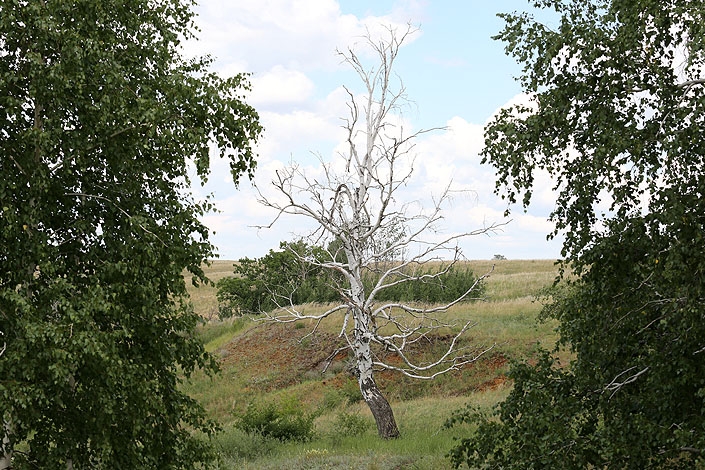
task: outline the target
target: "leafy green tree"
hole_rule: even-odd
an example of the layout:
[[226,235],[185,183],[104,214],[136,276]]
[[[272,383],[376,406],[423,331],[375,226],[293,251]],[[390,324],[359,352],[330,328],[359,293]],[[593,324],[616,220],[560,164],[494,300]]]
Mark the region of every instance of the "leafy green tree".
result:
[[327,272],[319,266],[303,261],[307,259],[314,259],[321,263],[324,257],[322,248],[308,245],[302,240],[292,242],[281,242],[279,250],[270,250],[268,254],[258,259],[242,258],[234,266],[234,276],[223,278],[217,282],[217,296],[221,318],[244,314],[257,314],[269,311],[283,305],[299,305],[311,302],[331,302],[340,298],[339,289],[335,289],[338,282],[333,279],[334,273]]
[[524,67],[522,82],[532,103],[503,110],[487,127],[485,157],[499,172],[498,190],[514,203],[519,197],[528,205],[537,172],[544,171],[553,176],[559,195],[552,217],[558,233],[566,233],[563,253],[577,280],[560,283],[543,315],[560,320],[560,345],[573,353],[574,360],[563,368],[545,353],[535,367],[520,363],[512,371],[516,387],[496,411],[496,419],[469,411],[454,417],[479,423],[476,436],[463,440],[451,453],[454,464],[482,468],[701,468],[705,463],[705,329],[703,301],[705,294],[705,198],[705,140],[701,139],[705,121],[705,3],[686,1],[551,0],[533,2],[536,7],[553,9],[558,22],[552,29],[527,14],[502,15],[507,25],[499,36]]
[[256,112],[240,99],[247,85],[244,76],[222,79],[208,71],[209,59],[184,60],[180,55],[179,42],[193,36],[191,0],[27,0],[0,0],[0,282],[0,330],[4,353],[0,362],[0,468],[192,468],[209,459],[209,446],[193,434],[214,430],[198,404],[178,390],[181,378],[200,366],[214,372],[215,363],[192,333],[199,320],[189,304],[183,276],[186,269],[198,283],[205,280],[200,264],[214,252],[199,217],[211,207],[188,196],[191,161],[204,180],[209,168],[209,144],[214,141],[231,163],[233,178],[252,173],[255,164],[251,145],[261,133]]

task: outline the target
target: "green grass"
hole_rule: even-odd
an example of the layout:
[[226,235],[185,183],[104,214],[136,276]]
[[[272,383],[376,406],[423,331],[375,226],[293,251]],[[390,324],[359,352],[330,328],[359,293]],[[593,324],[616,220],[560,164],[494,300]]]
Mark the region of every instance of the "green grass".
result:
[[361,416],[367,423],[366,431],[360,436],[340,436],[335,426],[335,413],[329,413],[316,419],[317,436],[311,441],[304,443],[281,443],[246,434],[233,426],[227,426],[215,441],[222,454],[221,468],[270,469],[288,468],[335,469],[379,468],[450,469],[450,465],[445,455],[453,444],[453,438],[464,431],[471,432],[468,428],[443,429],[443,424],[453,411],[462,407],[469,402],[482,407],[489,407],[506,395],[508,388],[473,394],[466,397],[424,398],[395,403],[395,413],[400,426],[401,438],[385,442],[377,437],[373,419],[363,403],[347,407],[347,412]]
[[205,324],[199,331],[202,340],[206,345],[208,351],[212,352],[221,347],[229,341],[231,340],[235,333],[241,330],[249,323],[247,319],[243,318],[232,318],[217,323],[211,322]]
[[[505,377],[510,359],[530,358],[537,342],[549,347],[556,341],[555,324],[535,322],[542,305],[534,299],[536,294],[553,282],[559,270],[553,261],[535,260],[469,261],[477,276],[495,268],[487,281],[485,300],[457,305],[444,314],[444,319],[460,323],[471,320],[477,323],[467,334],[465,345],[494,348],[475,363],[458,372],[441,376],[433,381],[413,380],[389,373],[378,374],[378,382],[393,407],[402,438],[390,441],[379,440],[369,408],[360,399],[355,380],[346,371],[346,357],[338,358],[323,375],[321,363],[335,348],[340,325],[336,320],[325,321],[315,336],[300,342],[314,324],[305,321],[286,325],[256,324],[248,320],[209,321],[199,329],[207,348],[220,358],[222,373],[213,379],[197,372],[183,387],[203,404],[211,417],[224,427],[214,440],[221,457],[220,468],[267,469],[289,468],[326,469],[385,469],[389,468],[442,469],[451,468],[446,456],[456,436],[468,436],[473,430],[464,428],[442,429],[442,425],[454,411],[469,403],[489,409],[510,391],[511,384]],[[293,401],[300,405],[303,412],[316,414],[314,438],[307,442],[280,442],[245,433],[235,427],[238,417],[249,403],[285,403]],[[205,316],[216,309],[214,288],[209,286],[192,290],[192,300],[198,312]],[[347,435],[341,426],[341,414],[365,424],[363,434]],[[213,278],[220,278],[232,272],[232,262],[220,261],[205,270]],[[305,305],[307,312],[322,311],[326,306]]]

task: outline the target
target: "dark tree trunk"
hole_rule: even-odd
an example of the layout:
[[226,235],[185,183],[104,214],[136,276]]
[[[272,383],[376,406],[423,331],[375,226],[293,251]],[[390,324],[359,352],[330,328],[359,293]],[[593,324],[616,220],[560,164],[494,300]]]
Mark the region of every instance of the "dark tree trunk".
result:
[[[375,419],[379,436],[384,439],[392,439],[400,437],[391,406],[378,388],[374,378],[373,359],[370,343],[373,336],[371,330],[372,318],[369,310],[360,307],[364,305],[364,287],[359,269],[356,273],[356,282],[351,282],[351,291],[354,304],[351,308],[353,315],[354,323],[353,340],[351,347],[355,356],[358,375],[358,382],[361,393]],[[348,256],[349,264],[359,266],[350,252]]]
[[372,377],[368,377],[365,381],[361,381],[360,386],[362,394],[375,419],[379,436],[385,439],[394,439],[399,437],[399,431],[394,417],[393,410],[386,399],[379,390],[376,383]]

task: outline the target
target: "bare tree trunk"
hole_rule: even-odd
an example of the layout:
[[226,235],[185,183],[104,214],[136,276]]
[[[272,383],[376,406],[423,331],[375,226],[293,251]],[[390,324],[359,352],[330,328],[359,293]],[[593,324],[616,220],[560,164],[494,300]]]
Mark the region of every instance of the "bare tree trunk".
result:
[[393,439],[398,438],[400,434],[395,419],[391,406],[378,388],[376,383],[372,374],[369,374],[365,380],[360,380],[359,383],[362,394],[375,419],[379,436],[385,439]]
[[372,413],[376,423],[379,436],[385,439],[399,438],[399,431],[390,405],[379,389],[374,378],[372,355],[370,346],[371,333],[369,329],[370,318],[362,311],[358,309],[354,314],[355,318],[355,325],[353,350],[355,355],[358,372],[358,382],[362,396]]

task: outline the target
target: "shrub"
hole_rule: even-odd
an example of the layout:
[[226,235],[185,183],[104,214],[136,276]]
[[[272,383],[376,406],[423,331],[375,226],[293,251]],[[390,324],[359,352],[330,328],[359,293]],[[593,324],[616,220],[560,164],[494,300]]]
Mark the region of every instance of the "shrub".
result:
[[258,312],[264,303],[266,305],[266,292],[260,282],[248,278],[234,277],[227,277],[219,280],[216,284],[217,290],[216,296],[218,303],[218,316],[220,320],[225,319],[251,312]]
[[242,258],[234,266],[234,276],[221,279],[217,284],[217,297],[219,305],[219,316],[223,318],[250,313],[256,314],[274,309],[279,305],[292,303],[296,305],[311,302],[331,302],[339,299],[336,274],[302,260],[305,259],[323,260],[324,252],[321,248],[307,245],[303,240],[291,243],[281,242],[279,251],[270,250],[266,256],[258,259]]
[[271,403],[259,407],[250,403],[245,412],[236,423],[237,427],[249,434],[257,434],[282,441],[307,441],[311,439],[314,431],[313,422],[316,414],[306,414],[299,407],[287,406],[277,406]]
[[346,400],[348,404],[352,404],[360,402],[363,399],[357,380],[352,379],[345,382],[341,388],[340,391],[343,396]]
[[[464,267],[452,266],[442,275],[411,282],[404,282],[382,290],[377,294],[376,299],[380,301],[395,301],[432,303],[451,302],[463,296],[467,291],[477,280],[472,270]],[[431,276],[446,268],[441,267],[413,270],[409,269],[402,274],[412,276]],[[379,275],[374,272],[368,272],[364,278],[365,287],[368,292],[379,280]],[[468,296],[467,300],[480,297],[485,293],[485,287],[484,283],[479,283]],[[399,278],[390,278],[386,282],[393,282]]]
[[330,389],[325,391],[323,397],[323,401],[320,408],[324,411],[331,410],[337,407],[343,403],[346,400],[339,389]]

